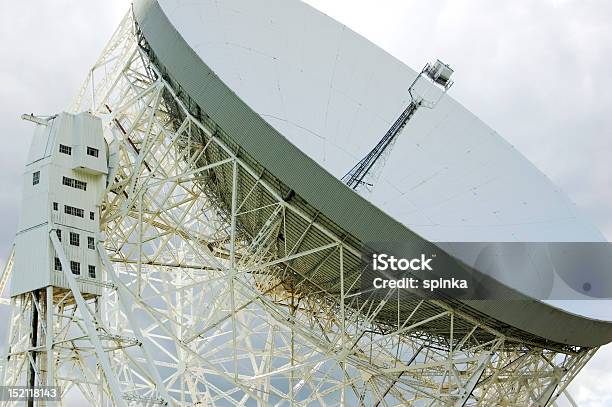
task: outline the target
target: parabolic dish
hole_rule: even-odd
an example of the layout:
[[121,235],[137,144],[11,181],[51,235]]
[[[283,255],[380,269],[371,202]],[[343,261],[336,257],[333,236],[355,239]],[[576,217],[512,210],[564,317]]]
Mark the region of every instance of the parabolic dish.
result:
[[[601,242],[605,240],[599,231],[579,215],[573,204],[536,168],[501,137],[451,97],[445,97],[434,110],[421,109],[410,122],[388,160],[374,194],[365,198],[350,190],[339,180],[381,137],[409,102],[407,90],[418,73],[343,25],[297,0],[245,0],[203,1],[137,0],[134,4],[135,17],[155,64],[178,88],[221,128],[232,143],[331,223],[357,242],[421,239],[437,242],[472,241],[509,242]],[[537,343],[593,347],[612,341],[612,324],[566,313],[536,300],[526,298],[519,302],[472,301],[461,305],[479,318],[497,321],[499,328]]]

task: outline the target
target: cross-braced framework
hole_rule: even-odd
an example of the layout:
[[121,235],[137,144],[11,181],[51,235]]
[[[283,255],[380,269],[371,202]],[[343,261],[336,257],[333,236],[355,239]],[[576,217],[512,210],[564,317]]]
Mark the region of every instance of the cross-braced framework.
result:
[[[159,68],[129,13],[93,68],[73,107],[74,112],[88,110],[102,118],[110,152],[109,184],[102,202],[101,226],[106,237],[97,245],[105,267],[102,295],[80,295],[75,277],[66,272],[71,289],[49,288],[12,298],[9,349],[3,360],[3,384],[45,384],[61,386],[65,406],[76,393],[93,405],[292,406],[545,406],[552,405],[597,349],[546,347],[499,332],[485,321],[437,300],[399,301],[392,292],[384,300],[365,297],[359,290],[360,255],[357,244],[245,154]],[[52,229],[50,235],[62,262],[66,262]],[[33,336],[32,321],[39,325]]]

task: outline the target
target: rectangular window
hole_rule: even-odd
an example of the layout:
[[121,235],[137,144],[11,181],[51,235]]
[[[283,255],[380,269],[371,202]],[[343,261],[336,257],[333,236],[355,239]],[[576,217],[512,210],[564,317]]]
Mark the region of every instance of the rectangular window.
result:
[[64,185],[79,189],[86,191],[87,185],[87,183],[85,182],[70,178],[63,176],[62,182],[63,184]]
[[79,234],[74,232],[70,232],[70,245],[77,246],[79,246],[80,241]]
[[88,273],[90,278],[96,278],[96,267],[93,265],[88,265]]
[[75,261],[70,261],[70,268],[72,273],[76,275],[80,275],[80,263]]
[[98,157],[99,153],[99,150],[95,148],[87,146],[87,155],[93,156],[94,157]]
[[56,230],[56,234],[57,236],[59,241],[61,242],[61,230],[59,229]]
[[73,207],[68,205],[64,205],[64,212],[67,214],[83,218],[84,216],[84,210],[82,209]]
[[94,237],[88,236],[88,248],[94,250],[95,250],[95,244]]
[[57,271],[62,271],[62,267],[60,259],[57,257],[55,257],[54,260],[54,269]]
[[71,153],[72,147],[61,144],[59,146],[59,152],[64,154],[71,155]]
[[53,210],[57,211],[58,209],[58,204],[57,202],[53,202]]
[[90,220],[95,220],[95,215],[93,211],[90,211]]
[[39,184],[40,178],[40,171],[37,171],[32,174],[32,184],[35,185]]

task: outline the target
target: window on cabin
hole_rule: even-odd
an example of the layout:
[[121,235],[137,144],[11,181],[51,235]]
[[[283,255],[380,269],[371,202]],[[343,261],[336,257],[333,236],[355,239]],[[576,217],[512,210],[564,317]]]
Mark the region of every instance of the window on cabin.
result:
[[74,232],[70,232],[70,245],[77,246],[79,246],[80,242],[79,234]]
[[59,152],[64,154],[71,155],[72,147],[61,144],[59,146]]
[[68,205],[64,205],[64,212],[67,214],[83,218],[84,216],[84,210],[80,208],[73,207]]
[[80,263],[75,261],[70,261],[70,264],[71,272],[76,275],[80,275]]
[[94,157],[98,157],[99,155],[99,150],[95,148],[87,146],[87,155],[93,156]]
[[63,185],[69,186],[78,189],[82,189],[80,190],[86,191],[87,185],[87,183],[82,181],[63,176],[63,177],[62,181]]
[[93,265],[88,265],[88,273],[90,278],[96,278],[96,267]]

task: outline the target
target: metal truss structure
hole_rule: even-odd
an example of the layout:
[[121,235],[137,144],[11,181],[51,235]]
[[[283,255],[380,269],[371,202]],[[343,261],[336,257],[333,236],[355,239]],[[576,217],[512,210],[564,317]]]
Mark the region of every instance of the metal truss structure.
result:
[[[157,405],[190,406],[552,406],[597,349],[543,347],[503,334],[453,306],[434,300],[414,301],[408,308],[391,297],[373,302],[360,295],[354,266],[360,255],[351,239],[341,234],[239,150],[208,117],[182,95],[180,89],[158,69],[130,14],[127,15],[90,73],[71,111],[89,110],[103,120],[110,153],[109,185],[102,199],[102,229],[105,235],[98,246],[106,270],[101,296],[80,294],[77,287],[78,278],[67,273],[71,289],[49,288],[12,298],[8,352],[2,357],[2,383],[6,385],[56,385],[62,388],[64,406],[79,398],[98,406]],[[380,312],[398,314],[394,324],[380,322]],[[62,262],[66,261],[50,225],[50,235]],[[336,278],[323,279],[323,270],[334,270]],[[37,336],[31,333],[34,319],[38,323]]]

